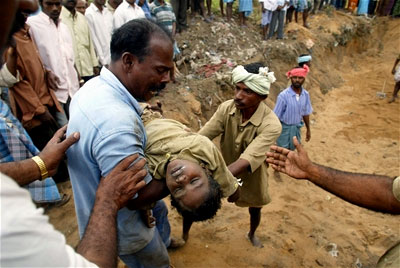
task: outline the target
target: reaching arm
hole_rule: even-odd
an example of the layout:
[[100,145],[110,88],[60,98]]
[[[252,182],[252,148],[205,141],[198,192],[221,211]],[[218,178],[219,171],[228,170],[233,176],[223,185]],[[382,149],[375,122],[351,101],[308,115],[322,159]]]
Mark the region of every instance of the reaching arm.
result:
[[[53,176],[57,171],[58,165],[63,158],[67,149],[73,144],[79,140],[79,133],[74,133],[64,140],[62,139],[64,138],[67,126],[65,126],[58,130],[39,155],[39,156],[44,162],[49,175],[49,176]],[[31,159],[27,159],[25,160],[16,162],[0,163],[0,172],[5,174],[12,178],[20,185],[25,185],[41,178],[40,170],[37,164]]]
[[245,171],[251,172],[250,168],[250,164],[247,160],[239,158],[235,162],[231,163],[228,167],[229,171],[236,177],[241,173]]
[[97,190],[95,202],[89,222],[84,235],[77,248],[77,252],[90,261],[102,267],[117,267],[117,213],[140,189],[146,185],[143,179],[147,172],[144,168],[145,160],[143,159],[137,162],[129,169],[129,165],[139,157],[135,154],[126,158],[112,170],[106,178],[102,179]]
[[267,152],[267,162],[271,164],[274,169],[281,172],[298,179],[305,179],[353,204],[377,211],[398,214],[400,213],[400,203],[395,197],[392,191],[392,187],[393,181],[390,177],[370,174],[364,174],[354,173],[337,170],[313,163],[309,159],[306,152],[294,136],[293,140],[298,152],[291,151],[281,147],[275,146],[271,146],[272,152]]
[[399,56],[395,61],[394,65],[392,69],[392,74],[395,74],[396,67],[400,60],[400,54]]
[[310,141],[311,137],[311,132],[310,128],[309,115],[305,115],[307,116],[303,116],[303,119],[306,126],[307,131],[306,132],[306,142]]

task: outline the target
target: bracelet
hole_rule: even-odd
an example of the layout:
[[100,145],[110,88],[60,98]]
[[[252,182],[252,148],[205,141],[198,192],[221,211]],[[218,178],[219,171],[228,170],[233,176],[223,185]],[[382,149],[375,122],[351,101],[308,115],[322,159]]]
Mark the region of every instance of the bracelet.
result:
[[41,176],[41,180],[43,180],[47,178],[48,176],[48,172],[45,164],[43,160],[38,156],[34,156],[33,158],[32,156],[32,159],[38,166],[40,170]]

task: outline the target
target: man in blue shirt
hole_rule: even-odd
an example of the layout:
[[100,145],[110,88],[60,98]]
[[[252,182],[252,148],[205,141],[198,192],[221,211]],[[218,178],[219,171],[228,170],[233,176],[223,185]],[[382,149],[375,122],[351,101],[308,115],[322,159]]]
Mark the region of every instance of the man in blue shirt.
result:
[[[69,162],[68,164],[74,195],[80,235],[85,231],[96,196],[96,192],[101,177],[105,177],[121,160],[132,154],[138,153],[144,159],[144,150],[146,143],[146,133],[140,117],[142,111],[137,101],[148,101],[170,81],[170,73],[173,69],[173,57],[172,40],[168,34],[154,23],[146,19],[139,19],[128,22],[114,32],[111,42],[111,63],[108,68],[103,68],[99,76],[87,82],[74,97],[71,103],[70,121],[68,127],[68,133],[79,131],[81,136],[80,142],[71,147],[67,153]],[[167,250],[169,235],[161,234],[154,228],[148,228],[142,221],[137,210],[129,210],[126,206],[119,211],[118,216],[119,257],[130,267],[169,267],[169,259]],[[153,180],[149,174],[144,179],[147,184],[130,203],[139,203],[151,194],[164,189],[159,180]],[[167,211],[163,201],[158,201],[154,210],[163,215],[165,222]]]
[[291,80],[292,85],[281,92],[278,96],[274,111],[280,120],[282,125],[282,132],[277,141],[277,145],[294,151],[295,147],[292,139],[295,135],[299,141],[301,140],[300,129],[303,125],[303,121],[307,128],[306,137],[307,143],[311,138],[311,133],[310,129],[309,116],[313,111],[309,94],[302,86],[309,71],[308,65],[304,65],[303,67],[297,67],[288,72],[287,75]]

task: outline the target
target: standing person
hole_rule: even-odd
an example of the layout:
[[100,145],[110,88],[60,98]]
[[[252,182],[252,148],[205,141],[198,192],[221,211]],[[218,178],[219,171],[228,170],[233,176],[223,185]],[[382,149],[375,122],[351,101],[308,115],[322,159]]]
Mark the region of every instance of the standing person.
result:
[[273,11],[272,10],[274,7],[275,0],[260,0],[261,9],[262,15],[261,26],[262,24],[262,32],[263,40],[267,40],[267,38],[268,28],[271,21]]
[[278,23],[278,27],[277,31],[278,31],[277,35],[277,39],[283,39],[283,32],[285,21],[285,14],[289,1],[283,0],[276,0],[275,4],[275,8],[272,13],[271,23],[269,30],[268,39],[272,38],[274,34],[276,26],[277,22]]
[[106,6],[109,11],[113,14],[114,14],[114,13],[117,8],[122,2],[124,0],[108,0]]
[[145,14],[141,7],[136,4],[135,5],[135,0],[123,0],[123,1],[118,7],[115,11],[113,17],[113,29],[115,30],[117,29],[127,22],[131,20],[136,19],[145,18]]
[[12,101],[11,109],[23,126],[27,131],[38,149],[42,150],[55,133],[61,126],[57,123],[56,118],[62,118],[63,122],[67,123],[67,119],[54,93],[57,88],[57,79],[51,71],[45,69],[38,53],[35,45],[29,33],[29,26],[25,23],[27,18],[22,12],[18,12],[16,20],[24,27],[13,35],[17,47],[8,49],[14,52],[9,53],[9,59],[14,58],[16,62],[15,67],[19,74],[19,81],[9,88],[9,93]]
[[[71,117],[68,127],[68,132],[79,131],[81,136],[80,142],[68,149],[68,164],[74,196],[80,236],[84,234],[96,196],[96,192],[102,177],[107,176],[117,163],[129,155],[137,153],[143,159],[147,138],[140,115],[142,111],[137,100],[148,101],[157,92],[163,89],[170,80],[170,74],[173,70],[173,44],[169,35],[152,21],[146,19],[130,20],[114,32],[111,41],[111,62],[108,69],[102,68],[100,75],[87,83],[83,87],[73,99],[71,105]],[[139,211],[122,208],[118,215],[119,256],[128,267],[166,267],[170,264],[166,247],[169,243],[169,233],[160,233],[156,228],[148,228],[141,219]],[[163,201],[158,201],[153,210],[157,223],[163,225],[168,229],[167,209]],[[145,178],[147,185],[132,202],[146,197],[146,192],[158,190],[161,182],[154,179],[148,174]]]
[[100,65],[104,66],[108,66],[111,60],[110,47],[111,38],[113,25],[113,16],[111,12],[104,6],[106,0],[94,0],[87,9],[85,15],[86,19],[87,19],[96,52],[99,59]]
[[147,1],[148,0],[136,0],[136,4],[140,6],[145,14],[145,17],[148,19],[153,19],[150,11],[150,7]]
[[297,60],[298,66],[303,68],[304,65],[307,65],[309,68],[310,70],[311,66],[312,56],[308,54],[301,54],[298,58]]
[[293,14],[295,10],[294,3],[295,0],[290,0],[289,3],[286,14],[286,24],[291,23],[293,18]]
[[85,83],[99,73],[99,65],[92,40],[88,23],[84,15],[76,11],[77,0],[63,0],[63,6],[61,12],[61,16],[62,22],[66,24],[69,29],[71,33],[74,47],[75,62],[75,66],[80,76]]
[[175,15],[177,24],[176,26],[176,30],[178,33],[183,31],[187,29],[188,28],[187,21],[187,0],[171,0],[171,4]]
[[198,133],[212,139],[222,134],[220,143],[222,154],[230,172],[236,177],[243,180],[239,199],[234,203],[238,206],[243,207],[249,207],[250,219],[250,230],[248,234],[248,238],[254,247],[264,247],[255,234],[256,230],[259,225],[261,218],[261,211],[262,207],[270,202],[270,197],[268,193],[268,177],[267,166],[264,162],[265,158],[265,153],[273,143],[274,144],[281,131],[281,126],[277,117],[268,107],[264,101],[268,96],[270,85],[276,80],[272,72],[268,72],[268,68],[259,63],[255,63],[242,66],[237,66],[232,73],[232,81],[235,86],[235,96],[233,100],[229,100],[221,104],[213,116]]
[[247,16],[248,18],[252,12],[253,8],[253,4],[252,0],[239,0],[239,22],[240,26],[245,27],[247,27],[246,20],[247,20]]
[[307,0],[294,0],[295,14],[295,20],[297,24],[298,22],[298,14],[301,13],[302,13],[303,26],[307,28],[309,28],[308,23],[307,25],[308,11],[308,4]]
[[307,129],[305,140],[308,142],[311,138],[311,134],[309,116],[312,112],[311,100],[308,91],[302,87],[310,68],[306,65],[303,67],[297,67],[288,72],[287,75],[290,79],[292,84],[278,95],[276,104],[274,110],[275,113],[278,117],[282,125],[282,133],[278,139],[277,144],[282,147],[287,148],[291,150],[295,149],[292,139],[293,135],[297,137],[300,142],[301,138],[300,128],[305,124]]
[[[55,90],[55,95],[63,108],[67,116],[69,115],[68,110],[70,101],[72,97],[79,89],[79,85],[78,74],[74,66],[74,58],[73,41],[68,27],[60,21],[61,5],[61,0],[39,0],[42,10],[39,14],[28,18],[27,23],[30,27],[29,32],[36,45],[45,68],[53,72],[58,78],[57,88]],[[60,118],[57,118],[57,122],[61,125],[65,125],[67,122],[62,122]]]
[[397,67],[397,66],[400,61],[400,53],[399,55],[395,61],[394,65],[392,69],[392,73],[394,76],[395,83],[394,90],[392,96],[392,97],[389,101],[389,103],[395,102],[395,99],[399,96],[397,96],[400,89],[400,67]]

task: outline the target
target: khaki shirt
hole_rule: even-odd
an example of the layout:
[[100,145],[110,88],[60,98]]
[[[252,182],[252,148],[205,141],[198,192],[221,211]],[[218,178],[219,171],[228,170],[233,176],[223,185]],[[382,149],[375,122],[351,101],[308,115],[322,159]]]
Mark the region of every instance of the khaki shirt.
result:
[[243,184],[240,197],[236,204],[239,206],[250,206],[254,207],[262,206],[270,202],[270,198],[268,192],[268,179],[267,166],[265,162],[265,154],[269,149],[270,145],[274,144],[281,132],[282,128],[279,120],[270,108],[262,101],[256,111],[248,121],[242,123],[242,116],[240,110],[236,109],[232,99],[221,104],[213,116],[199,132],[210,139],[213,139],[221,134],[221,146],[222,154],[227,165],[231,164],[240,158],[246,160],[250,163],[250,171],[244,172],[237,177],[243,179]]
[[94,75],[93,68],[99,65],[90,33],[89,26],[85,16],[80,13],[76,11],[74,15],[68,10],[64,7],[62,7],[61,15],[60,15],[62,22],[66,24],[70,30],[73,41],[73,46],[75,58],[75,64],[78,71],[81,77],[90,76]]
[[224,196],[227,197],[233,194],[236,190],[238,186],[236,178],[230,172],[227,167],[221,154],[216,146],[207,138],[196,133],[191,132],[186,126],[174,120],[168,119],[154,119],[145,123],[145,127],[147,136],[147,144],[145,149],[145,153],[148,164],[149,171],[155,179],[165,179],[167,164],[176,159],[182,159],[191,161],[200,164],[204,163],[211,172],[213,177],[220,185]]

